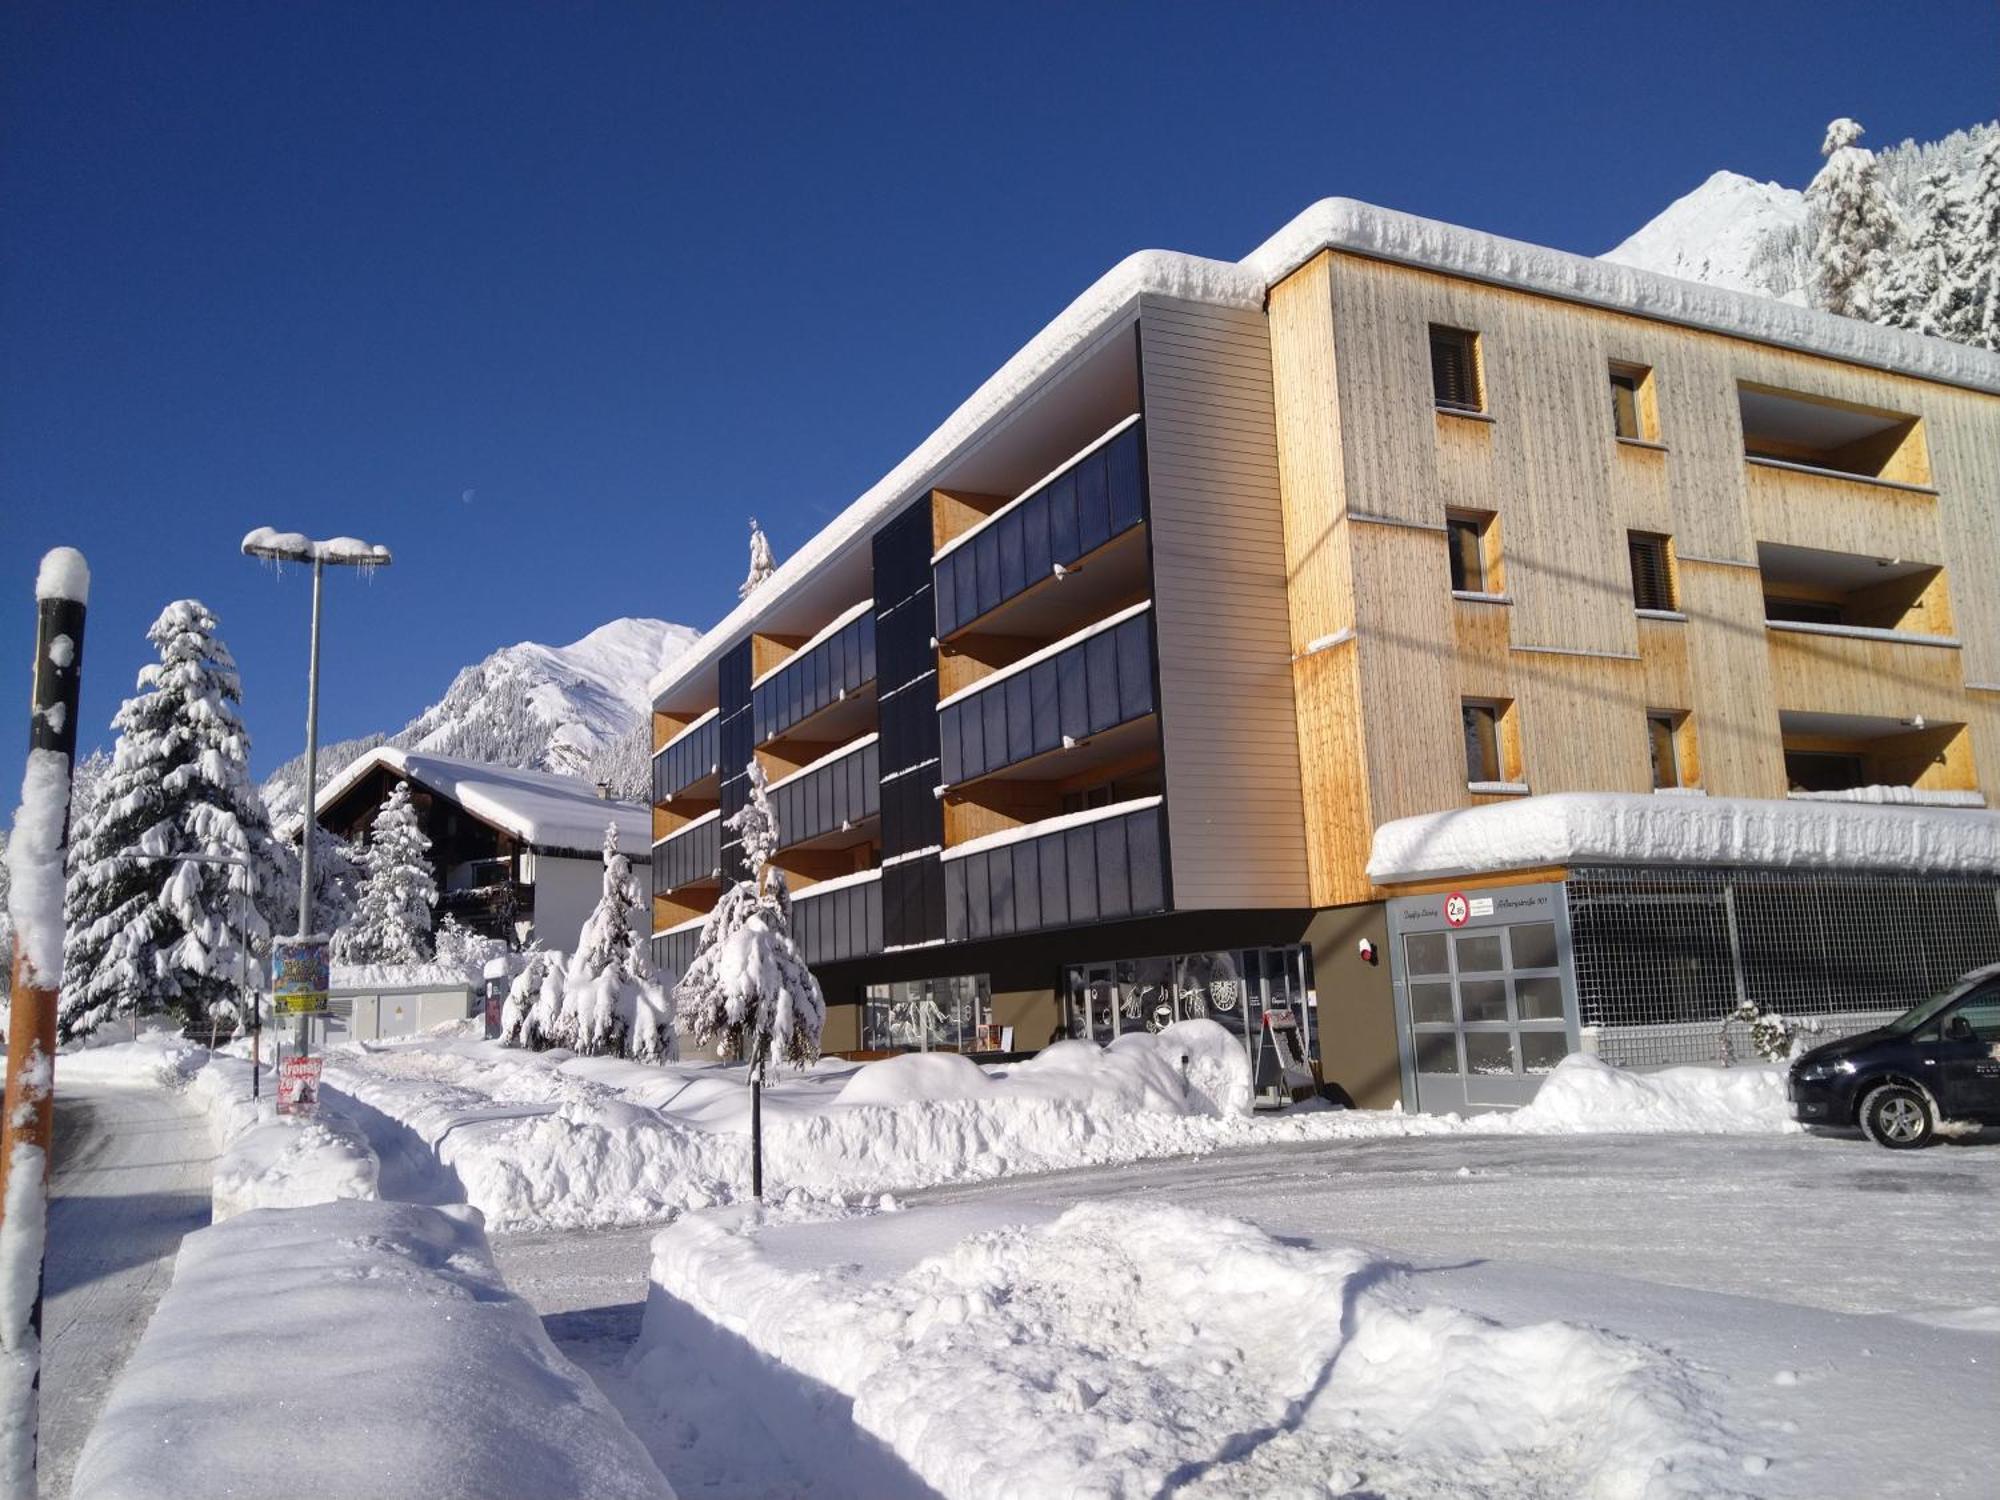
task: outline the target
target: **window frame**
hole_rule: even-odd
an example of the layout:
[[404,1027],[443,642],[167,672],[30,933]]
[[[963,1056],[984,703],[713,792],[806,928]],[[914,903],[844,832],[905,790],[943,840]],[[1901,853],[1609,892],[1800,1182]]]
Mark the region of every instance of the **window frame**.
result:
[[[1514,700],[1488,697],[1466,696],[1460,699],[1461,753],[1464,759],[1468,789],[1523,786],[1525,781],[1518,717]],[[1471,753],[1474,741],[1472,730],[1474,714],[1489,714],[1491,723],[1491,759],[1475,767]],[[1475,774],[1489,765],[1497,775]],[[1483,752],[1486,748],[1486,736],[1481,736]]]
[[[1451,591],[1454,595],[1497,596],[1505,593],[1500,544],[1499,519],[1496,512],[1451,507],[1446,515],[1447,564]],[[1465,574],[1461,538],[1469,532],[1478,573],[1476,582]]]
[[[1630,583],[1635,610],[1657,613],[1679,613],[1679,592],[1672,536],[1628,528],[1626,532]],[[1657,549],[1656,579],[1662,602],[1650,602],[1642,578],[1640,555],[1644,549]]]
[[[1611,360],[1608,367],[1608,383],[1612,393],[1612,423],[1614,436],[1621,441],[1649,444],[1659,444],[1659,428],[1652,367],[1638,362]],[[1623,404],[1618,396],[1620,391],[1630,391],[1630,431],[1625,427]]]
[[[1484,375],[1482,339],[1477,331],[1444,324],[1430,323],[1428,327],[1428,346],[1434,408],[1444,412],[1485,414],[1487,410],[1486,380]],[[1465,385],[1469,394],[1467,400],[1446,393],[1446,371],[1439,363],[1439,346],[1457,344]]]
[[[1685,710],[1649,708],[1646,712],[1650,772],[1653,791],[1691,790],[1699,788],[1699,763],[1693,736],[1691,712]],[[1661,728],[1665,731],[1666,750],[1674,779],[1664,783],[1660,780],[1659,741],[1658,735]]]

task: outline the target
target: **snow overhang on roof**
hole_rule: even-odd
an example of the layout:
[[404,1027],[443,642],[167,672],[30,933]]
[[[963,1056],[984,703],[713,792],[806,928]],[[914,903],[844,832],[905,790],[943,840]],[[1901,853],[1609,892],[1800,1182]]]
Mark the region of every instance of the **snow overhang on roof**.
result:
[[358,759],[320,789],[315,805],[323,811],[380,766],[452,801],[474,817],[529,844],[536,852],[594,854],[601,846],[607,825],[617,823],[620,849],[637,864],[650,860],[651,812],[645,805],[600,799],[593,784],[562,775],[483,764],[381,745]]
[[2000,814],[1958,808],[1615,793],[1559,793],[1399,819],[1382,825],[1375,834],[1366,874],[1379,886],[1497,872],[1588,864],[1720,865],[1896,871],[1930,874],[2000,874]]
[[1317,201],[1239,263],[1164,251],[1139,251],[1117,264],[1019,350],[914,451],[781,565],[775,574],[648,684],[655,702],[715,662],[799,585],[862,544],[1023,397],[1109,330],[1132,318],[1143,295],[1261,311],[1269,289],[1324,249],[1343,251],[2000,395],[2000,354],[1523,242],[1342,198]]

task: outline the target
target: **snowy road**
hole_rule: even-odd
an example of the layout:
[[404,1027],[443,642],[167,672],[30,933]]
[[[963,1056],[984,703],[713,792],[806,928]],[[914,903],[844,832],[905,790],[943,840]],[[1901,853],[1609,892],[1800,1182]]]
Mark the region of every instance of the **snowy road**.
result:
[[206,1121],[177,1094],[154,1086],[64,1083],[58,1087],[44,1323],[47,1358],[42,1377],[40,1490],[47,1498],[67,1495],[74,1462],[113,1381],[143,1333],[155,1305],[171,1280],[173,1259],[184,1235],[209,1223],[212,1146]]

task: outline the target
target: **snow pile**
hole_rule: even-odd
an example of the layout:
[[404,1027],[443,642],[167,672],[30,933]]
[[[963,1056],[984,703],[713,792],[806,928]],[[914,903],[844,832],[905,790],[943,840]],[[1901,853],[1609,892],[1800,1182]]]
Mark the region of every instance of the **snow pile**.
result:
[[476,1213],[403,1204],[343,1202],[243,1216],[190,1235],[182,1244],[172,1285],[120,1377],[79,1460],[72,1493],[79,1500],[172,1500],[209,1495],[369,1496],[379,1500],[516,1500],[568,1494],[611,1500],[671,1497],[667,1483],[593,1384],[555,1350],[534,1311],[506,1290],[491,1260]]
[[1937,874],[2000,873],[2000,814],[1966,809],[1739,798],[1661,798],[1649,794],[1560,793],[1392,820],[1376,830],[1367,872],[1372,881],[1389,883],[1502,870],[1591,863],[1650,863],[1898,870]]
[[[1166,1207],[1093,1201],[1044,1224],[976,1234],[892,1279],[871,1282],[856,1270],[794,1271],[763,1254],[751,1214],[692,1216],[655,1237],[646,1321],[633,1368],[634,1384],[665,1407],[688,1360],[714,1357],[733,1340],[778,1363],[796,1385],[851,1401],[852,1422],[902,1464],[908,1492],[924,1485],[945,1496],[1347,1493],[1634,1497],[1731,1494],[1724,1431],[1683,1369],[1655,1350],[1599,1331],[1557,1322],[1509,1328],[1447,1308],[1415,1305],[1396,1268],[1361,1251],[1294,1249],[1238,1221]],[[994,1434],[1033,1434],[1033,1441],[995,1445]]]
[[376,1199],[379,1168],[375,1155],[360,1130],[336,1114],[322,1113],[316,1116],[271,1116],[239,1132],[215,1164],[213,1179],[213,1218],[216,1223],[258,1208],[293,1208],[345,1199]]
[[1777,1134],[1798,1133],[1803,1127],[1793,1121],[1785,1093],[1784,1066],[1678,1067],[1643,1073],[1628,1072],[1585,1054],[1571,1054],[1546,1079],[1532,1102],[1510,1113],[1481,1115],[1466,1123],[1481,1133],[1524,1134],[1584,1134],[1588,1133]]
[[36,600],[60,599],[87,604],[89,595],[90,573],[84,555],[73,547],[55,547],[45,554],[37,569]]

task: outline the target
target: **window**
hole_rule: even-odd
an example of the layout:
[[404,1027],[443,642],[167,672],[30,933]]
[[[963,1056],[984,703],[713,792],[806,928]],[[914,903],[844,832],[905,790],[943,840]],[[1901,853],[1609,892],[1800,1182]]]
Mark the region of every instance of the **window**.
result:
[[1846,624],[1845,613],[1841,605],[1837,603],[1766,594],[1764,603],[1766,621],[1834,625]]
[[1673,611],[1675,607],[1669,539],[1662,535],[1628,531],[1628,543],[1635,607],[1644,610]]
[[1691,767],[1683,768],[1680,741],[1688,715],[1671,711],[1649,711],[1647,718],[1652,785],[1655,790],[1679,788],[1692,785],[1686,774]]
[[1614,431],[1619,438],[1649,442],[1657,441],[1657,428],[1650,369],[1639,365],[1613,363],[1608,370]]
[[1468,700],[1462,700],[1461,715],[1468,784],[1475,787],[1519,784],[1522,774],[1512,703],[1504,700]]
[[1434,398],[1437,406],[1448,410],[1481,411],[1484,406],[1476,333],[1431,324],[1429,329]]
[[1489,512],[1456,511],[1449,514],[1446,521],[1451,589],[1456,593],[1499,593],[1501,589],[1495,516]]
[[1787,750],[1783,753],[1788,786],[1791,791],[1844,791],[1864,785],[1868,780],[1863,759],[1859,754]]

